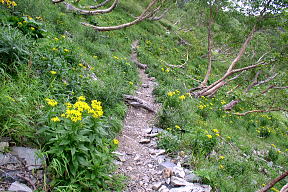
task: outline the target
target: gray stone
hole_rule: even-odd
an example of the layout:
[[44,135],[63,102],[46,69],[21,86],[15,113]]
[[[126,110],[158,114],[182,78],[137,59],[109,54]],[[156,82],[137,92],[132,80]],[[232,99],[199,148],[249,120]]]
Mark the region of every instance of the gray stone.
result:
[[39,152],[35,149],[23,147],[13,147],[12,150],[11,154],[12,154],[19,157],[20,158],[25,160],[26,162],[27,167],[28,165],[28,170],[36,169],[41,167],[43,159],[37,157],[37,154],[35,153]]
[[192,183],[187,182],[185,179],[173,176],[171,178],[171,184],[174,186],[185,186],[190,184]]
[[162,185],[160,189],[157,191],[162,192],[169,192],[169,189],[164,185]]
[[163,155],[166,151],[163,149],[161,149],[157,151],[156,156]]
[[152,138],[157,136],[159,133],[154,133],[150,134],[145,135],[148,137],[152,137]]
[[177,177],[184,178],[185,177],[185,173],[184,168],[177,166],[176,166],[172,168],[173,174],[173,175]]
[[188,185],[187,186],[174,188],[170,189],[170,191],[168,192],[209,192],[213,189],[211,187],[207,185],[193,184],[192,183]]
[[9,164],[10,158],[11,155],[7,154],[4,154],[0,153],[0,166],[3,165],[7,164],[8,162]]
[[188,173],[190,174],[186,174],[184,178],[186,181],[194,183],[192,182],[201,182],[201,178],[193,173]]
[[170,168],[172,168],[176,166],[177,165],[169,161],[166,161],[162,163],[161,162],[160,167],[161,169]]
[[19,192],[19,191],[24,192],[32,192],[32,189],[31,189],[27,186],[24,184],[20,183],[17,181],[16,181],[12,183],[8,190],[10,191],[14,191]]
[[160,133],[164,131],[163,129],[155,127],[153,127],[151,132],[152,134],[155,133]]
[[156,191],[161,187],[162,183],[163,182],[156,182],[158,183],[154,183],[152,187],[152,189]]
[[140,140],[139,143],[144,144],[150,143],[150,139],[148,139],[144,138]]
[[147,84],[142,84],[142,87],[145,88],[149,88],[149,85]]

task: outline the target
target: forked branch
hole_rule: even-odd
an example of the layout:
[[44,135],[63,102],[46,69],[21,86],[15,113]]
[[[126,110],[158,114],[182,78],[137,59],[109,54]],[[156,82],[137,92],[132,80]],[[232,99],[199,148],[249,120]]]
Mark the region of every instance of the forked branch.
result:
[[65,5],[67,10],[73,11],[79,13],[77,14],[88,15],[102,14],[111,12],[117,5],[119,2],[119,0],[115,0],[114,2],[109,8],[100,10],[88,10],[80,9],[74,6],[73,5],[66,2],[64,2],[64,6]]

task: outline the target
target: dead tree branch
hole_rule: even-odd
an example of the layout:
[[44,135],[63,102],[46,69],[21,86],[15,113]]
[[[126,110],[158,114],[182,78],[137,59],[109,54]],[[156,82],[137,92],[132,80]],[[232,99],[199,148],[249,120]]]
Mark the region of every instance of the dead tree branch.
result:
[[[281,175],[277,177],[271,181],[269,182],[271,183],[269,183],[261,189],[256,192],[266,192],[271,188],[277,183],[282,180],[287,176],[288,176],[288,170],[286,171]],[[282,189],[281,190],[282,192]]]
[[110,2],[110,0],[106,0],[101,3],[97,5],[93,6],[89,6],[86,8],[92,9],[96,9],[101,7],[105,5],[109,2]]
[[247,111],[243,113],[232,113],[232,114],[240,116],[244,116],[251,113],[264,113],[276,111],[285,111],[287,112],[288,110],[287,109],[279,108],[274,108],[276,109],[261,110],[255,110]]
[[161,15],[157,16],[155,16],[148,19],[152,21],[157,21],[163,19],[161,18],[165,17],[168,12],[171,8],[172,7],[165,9],[162,13]]
[[136,24],[143,21],[144,20],[148,18],[154,14],[154,12],[155,12],[160,9],[161,6],[156,7],[158,8],[152,9],[152,7],[159,1],[157,0],[152,0],[150,3],[142,13],[142,14],[133,21],[123,24],[114,26],[102,27],[93,25],[88,23],[82,22],[81,24],[85,26],[90,27],[97,31],[109,31],[122,29]]
[[85,15],[89,15],[102,14],[111,12],[117,5],[119,2],[119,0],[115,0],[114,2],[109,8],[100,10],[92,10],[94,11],[88,10],[80,9],[74,6],[73,5],[66,2],[64,2],[64,6],[65,5],[67,10],[73,11],[79,13],[77,14]]
[[151,112],[155,113],[155,108],[154,110],[152,106],[151,106],[145,101],[137,97],[130,95],[124,95],[124,100],[130,105],[134,107],[141,108],[143,108]]
[[55,4],[60,3],[66,0],[52,0],[52,3]]

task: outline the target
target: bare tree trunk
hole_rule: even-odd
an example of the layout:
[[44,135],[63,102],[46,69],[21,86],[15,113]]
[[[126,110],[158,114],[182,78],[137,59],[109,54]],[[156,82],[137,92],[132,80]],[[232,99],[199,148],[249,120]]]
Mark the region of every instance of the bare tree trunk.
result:
[[235,73],[240,72],[244,70],[249,70],[250,68],[254,68],[258,66],[259,65],[252,65],[244,68],[233,70],[233,69],[237,63],[243,55],[249,43],[252,39],[254,34],[256,31],[256,25],[254,25],[252,30],[246,39],[238,53],[236,57],[230,65],[228,69],[224,75],[218,80],[213,83],[207,87],[193,94],[198,97],[201,96],[206,96],[216,91],[224,85],[225,85],[225,82],[223,82],[225,79]]
[[208,68],[205,76],[204,79],[201,84],[200,87],[206,87],[209,77],[211,73],[212,67],[212,50],[213,38],[212,33],[213,17],[213,9],[211,0],[210,0],[209,5],[209,13],[208,30]]

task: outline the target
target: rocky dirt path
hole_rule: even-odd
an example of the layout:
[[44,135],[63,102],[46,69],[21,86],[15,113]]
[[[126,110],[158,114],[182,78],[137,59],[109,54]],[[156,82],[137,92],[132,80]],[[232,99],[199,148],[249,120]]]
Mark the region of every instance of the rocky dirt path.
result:
[[[210,192],[212,187],[198,183],[202,181],[190,170],[183,167],[189,162],[188,156],[184,152],[180,152],[178,158],[172,159],[165,154],[165,150],[157,148],[157,136],[160,132],[165,131],[154,126],[156,114],[160,109],[160,105],[156,103],[152,93],[154,88],[156,85],[155,78],[149,78],[145,71],[146,65],[139,62],[137,58],[137,54],[136,50],[138,41],[132,42],[132,50],[131,59],[139,68],[139,73],[141,84],[136,92],[136,96],[128,96],[128,99],[136,99],[136,101],[128,102],[130,105],[124,121],[124,127],[121,133],[118,137],[119,143],[119,149],[115,152],[118,159],[115,164],[118,164],[118,174],[122,174],[128,177],[127,189],[123,192],[148,192],[152,191],[167,192]],[[144,106],[140,107],[144,102]]]
[[[119,143],[118,154],[120,162],[119,169],[119,173],[129,177],[130,179],[128,186],[127,192],[139,192],[152,191],[151,183],[155,182],[159,180],[158,169],[158,164],[155,158],[151,157],[154,155],[159,155],[165,151],[159,150],[154,149],[156,145],[155,138],[153,138],[157,133],[148,134],[152,131],[150,127],[152,127],[155,120],[155,113],[154,113],[142,108],[137,108],[129,106],[128,112],[124,121],[124,127],[122,132],[118,139]],[[144,69],[139,69],[140,79],[142,84],[136,92],[136,97],[141,99],[149,103],[152,108],[156,111],[159,109],[159,105],[155,103],[154,96],[153,98],[152,93],[155,83],[145,74]]]

